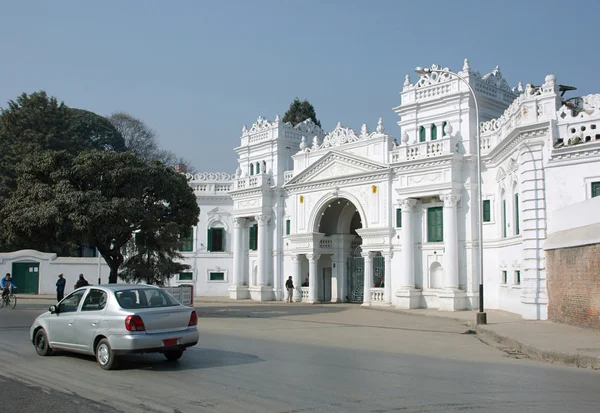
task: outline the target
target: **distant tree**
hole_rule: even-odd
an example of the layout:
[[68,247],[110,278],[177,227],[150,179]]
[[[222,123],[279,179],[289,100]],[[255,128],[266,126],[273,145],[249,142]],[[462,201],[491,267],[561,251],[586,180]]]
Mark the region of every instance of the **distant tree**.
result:
[[112,124],[121,134],[124,138],[127,149],[142,159],[149,161],[155,160],[170,166],[175,166],[183,164],[189,172],[194,172],[194,167],[190,162],[170,151],[161,149],[158,140],[156,133],[142,121],[125,112],[115,112],[108,118]]
[[314,123],[321,127],[321,122],[317,119],[315,110],[312,104],[305,100],[301,101],[297,98],[291,103],[288,110],[285,114],[283,118],[283,122],[290,122],[294,126],[310,118]]
[[[41,151],[32,154],[24,160],[18,169],[17,187],[0,212],[0,219],[4,224],[4,237],[16,244],[27,242],[30,248],[56,252],[56,246],[79,244],[96,247],[110,268],[109,282],[113,283],[117,281],[119,267],[124,263],[123,249],[135,233],[143,239],[160,238],[160,242],[145,242],[145,255],[160,255],[161,270],[174,271],[179,269],[174,260],[178,258],[174,239],[187,234],[192,226],[197,224],[200,211],[194,194],[185,177],[173,169],[158,162],[147,162],[128,152],[119,152],[93,150],[83,152],[73,158],[67,151]],[[128,279],[138,276],[148,280],[147,272],[127,272]],[[163,277],[169,277],[175,274],[166,272]],[[155,252],[152,248],[162,249]]]

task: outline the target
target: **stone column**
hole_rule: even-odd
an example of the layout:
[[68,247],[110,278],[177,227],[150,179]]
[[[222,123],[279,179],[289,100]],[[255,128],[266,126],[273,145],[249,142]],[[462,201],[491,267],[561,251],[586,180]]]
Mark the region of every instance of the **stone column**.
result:
[[268,226],[270,220],[270,216],[265,214],[256,216],[256,219],[258,223],[258,254],[259,256],[257,272],[257,283],[259,287],[267,286],[269,282],[271,255]]
[[233,276],[232,285],[236,286],[241,284],[243,279],[243,266],[242,259],[243,249],[242,251],[243,224],[244,218],[235,217],[233,220],[234,225],[233,240],[233,270],[232,268]]
[[383,253],[385,262],[384,273],[384,302],[387,304],[391,303],[391,293],[392,289],[391,282],[391,260],[393,256],[393,251],[388,251]]
[[403,200],[402,200],[400,205],[402,212],[402,269],[400,283],[401,289],[414,289],[415,285],[415,277],[414,273],[415,269],[414,256],[414,251],[415,241],[413,235],[413,220],[414,210],[417,200],[408,198]]
[[302,285],[301,276],[301,257],[298,255],[292,255],[293,275],[293,281],[295,289],[293,295],[293,301],[298,302],[302,301],[302,294],[301,283]]
[[307,257],[309,261],[309,291],[307,303],[313,303],[317,302],[318,273],[318,261],[320,257],[320,254],[308,254]]
[[249,294],[247,285],[245,285],[247,267],[246,264],[248,258],[245,247],[245,240],[244,235],[247,221],[246,218],[237,217],[233,219],[234,226],[233,237],[233,257],[232,282],[229,288],[229,295],[231,299],[245,299],[249,298]]
[[362,306],[371,306],[371,293],[370,291],[373,284],[373,252],[368,251],[366,252],[364,251],[361,253],[364,259],[364,283],[363,302]]
[[444,277],[444,289],[439,292],[438,297],[440,304],[440,311],[449,311],[462,310],[467,308],[467,301],[466,292],[459,290],[458,244],[457,221],[457,203],[460,197],[458,194],[446,194],[439,197],[444,201],[443,216],[443,226],[444,248],[445,246],[443,271]]
[[444,255],[444,266],[443,270],[444,278],[444,288],[449,289],[458,289],[459,284],[458,261],[458,246],[457,223],[457,210],[456,205],[460,197],[455,194],[447,194],[440,197],[444,203],[443,212],[443,230],[444,246],[445,250]]

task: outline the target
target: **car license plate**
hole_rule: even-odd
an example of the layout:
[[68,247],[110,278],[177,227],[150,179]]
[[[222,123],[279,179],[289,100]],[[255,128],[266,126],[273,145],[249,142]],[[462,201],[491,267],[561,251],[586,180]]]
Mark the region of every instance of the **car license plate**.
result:
[[178,344],[178,339],[176,338],[172,338],[174,339],[169,339],[163,340],[163,346],[165,347],[174,346]]

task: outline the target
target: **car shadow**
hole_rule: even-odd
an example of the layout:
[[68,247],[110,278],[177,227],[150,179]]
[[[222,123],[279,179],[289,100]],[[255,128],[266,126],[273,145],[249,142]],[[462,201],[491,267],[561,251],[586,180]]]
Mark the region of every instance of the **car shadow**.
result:
[[[161,353],[135,354],[119,356],[117,370],[140,370],[163,371],[177,371],[196,370],[256,363],[265,361],[255,355],[251,354],[205,348],[192,347],[187,349],[180,360],[176,361],[168,361]],[[96,359],[92,356],[62,351],[54,351],[51,356],[84,360],[96,363]]]

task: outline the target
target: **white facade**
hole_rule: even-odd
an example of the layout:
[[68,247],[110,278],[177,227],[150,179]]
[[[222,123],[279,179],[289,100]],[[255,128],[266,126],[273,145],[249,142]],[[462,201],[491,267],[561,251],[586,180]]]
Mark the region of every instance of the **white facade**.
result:
[[[249,128],[243,127],[240,146],[236,148],[239,166],[233,179],[217,181],[232,188],[219,206],[227,213],[227,253],[204,253],[199,246],[190,259],[200,271],[195,285],[199,294],[219,294],[238,299],[275,300],[284,299],[284,282],[291,275],[296,286],[295,301],[351,301],[402,308],[432,307],[442,310],[477,309],[479,288],[478,259],[477,166],[476,111],[473,98],[462,81],[447,73],[422,75],[414,85],[407,75],[399,106],[393,109],[400,117],[400,142],[387,134],[381,119],[372,133],[365,124],[358,133],[339,124],[327,134],[309,120],[294,127],[279,120],[269,121],[261,117]],[[485,76],[471,70],[467,59],[460,74],[476,92],[481,130],[485,307],[518,313],[529,319],[547,319],[544,241],[551,211],[590,198],[600,179],[600,128],[600,94],[564,102],[554,75],[548,75],[541,86],[510,87],[497,67]],[[227,271],[227,281],[214,287],[206,280],[208,261]],[[204,215],[214,204],[206,205],[206,190],[196,190]],[[191,177],[192,186],[202,185],[202,176]],[[201,222],[198,240],[208,232]],[[432,69],[449,70],[433,65]]]
[[[447,311],[478,308],[479,282],[478,230],[477,111],[468,87],[444,68],[433,65],[432,69],[445,71],[422,76],[414,83],[406,76],[399,106],[393,109],[399,117],[399,140],[389,135],[380,118],[373,132],[364,124],[359,133],[339,125],[328,134],[309,120],[296,126],[259,117],[249,129],[244,125],[237,152],[239,166],[235,174],[214,173],[188,175],[202,213],[184,257],[192,270],[173,279],[172,284],[193,284],[197,295],[215,295],[260,301],[283,300],[287,276],[293,276],[296,302],[356,302],[400,308],[436,308]],[[484,293],[485,309],[500,309],[520,314],[527,319],[547,319],[547,303],[544,243],[553,211],[600,194],[600,94],[562,102],[560,87],[553,75],[548,75],[540,86],[510,87],[497,67],[485,76],[471,70],[467,59],[459,73],[474,90],[479,107],[482,166]]]

